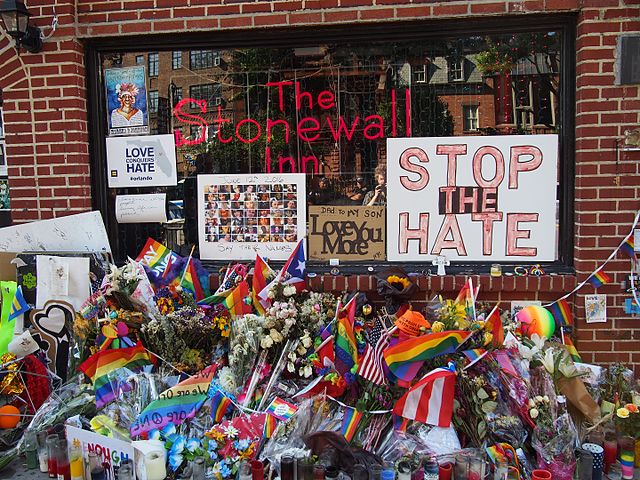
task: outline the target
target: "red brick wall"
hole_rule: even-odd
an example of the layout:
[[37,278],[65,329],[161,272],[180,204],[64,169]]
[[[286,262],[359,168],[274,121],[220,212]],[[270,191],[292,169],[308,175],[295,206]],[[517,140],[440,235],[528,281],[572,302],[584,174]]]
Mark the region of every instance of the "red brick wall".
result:
[[[57,0],[55,4],[61,27],[45,44],[44,53],[16,55],[6,36],[0,37],[0,84],[5,100],[9,170],[14,221],[21,221],[61,215],[90,208],[88,141],[82,39],[107,36],[217,30],[398,21],[410,19],[435,19],[578,11],[577,49],[576,186],[575,194],[576,234],[575,264],[578,276],[492,279],[480,277],[484,298],[491,300],[553,299],[572,288],[606,258],[627,232],[638,205],[638,152],[623,152],[617,165],[614,146],[625,130],[639,125],[640,102],[638,86],[614,86],[615,43],[621,34],[640,31],[640,8],[638,0],[486,0],[464,1],[376,0],[289,0],[283,1],[191,0],[189,7],[176,5],[175,0],[76,0]],[[608,294],[608,323],[585,326],[583,293],[573,298],[578,328],[578,347],[588,362],[626,361],[640,365],[640,322],[622,314],[625,295],[619,286],[630,265],[620,256],[606,269],[615,282],[597,291]],[[374,286],[371,276],[315,278],[328,289],[356,288],[368,289]],[[463,281],[458,276],[441,279],[421,278],[421,301],[438,291],[453,292]],[[29,0],[29,7],[41,27],[49,24],[52,11],[49,0]]]

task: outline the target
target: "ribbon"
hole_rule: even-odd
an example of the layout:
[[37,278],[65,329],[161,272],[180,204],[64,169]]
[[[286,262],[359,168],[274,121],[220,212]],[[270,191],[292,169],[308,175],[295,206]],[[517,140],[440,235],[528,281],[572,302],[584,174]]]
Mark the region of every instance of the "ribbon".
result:
[[9,318],[17,289],[17,283],[13,281],[7,281],[5,282],[0,282],[1,297],[0,324],[0,355],[8,352],[8,346],[13,338],[15,326],[15,320],[9,320]]

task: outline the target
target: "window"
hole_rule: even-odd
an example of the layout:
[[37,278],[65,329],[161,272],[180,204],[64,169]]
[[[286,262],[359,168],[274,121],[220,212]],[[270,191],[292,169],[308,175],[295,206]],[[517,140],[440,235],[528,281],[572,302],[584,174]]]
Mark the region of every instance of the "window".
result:
[[159,98],[157,89],[152,91],[149,91],[149,112],[155,115],[158,111],[158,98]]
[[172,54],[172,69],[174,70],[181,69],[182,67],[182,52],[180,51],[173,51]]
[[469,132],[477,131],[479,127],[478,116],[478,105],[463,105],[463,121],[464,131]]
[[418,65],[414,67],[414,82],[417,83],[427,83],[428,75],[428,66],[424,64],[422,65]]
[[175,106],[183,97],[183,93],[182,87],[176,87],[172,89],[173,101],[173,105],[175,108]]
[[201,85],[192,85],[190,88],[190,98],[197,100],[205,100],[207,104],[212,106],[216,106],[221,104],[221,96],[222,92],[221,85],[211,84],[205,84]]
[[150,53],[148,57],[148,63],[149,75],[150,77],[154,77],[158,76],[159,72],[159,54],[157,53]]
[[143,65],[144,63],[144,55],[139,55],[135,57],[136,66],[137,65]]
[[464,58],[460,57],[455,57],[457,58],[449,59],[448,64],[449,81],[452,82],[465,81],[464,72]]
[[197,70],[211,68],[215,66],[220,66],[220,61],[219,52],[212,50],[191,50],[190,53],[190,68],[193,70]]

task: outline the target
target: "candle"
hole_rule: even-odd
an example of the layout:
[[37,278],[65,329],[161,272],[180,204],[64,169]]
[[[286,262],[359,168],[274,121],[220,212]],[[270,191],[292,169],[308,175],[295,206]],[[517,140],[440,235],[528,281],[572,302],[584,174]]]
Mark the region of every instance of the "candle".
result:
[[148,480],[164,480],[166,476],[166,469],[164,451],[154,451],[146,455],[144,459],[144,463],[147,479]]
[[608,438],[607,440],[606,438],[603,446],[604,448],[604,467],[605,473],[608,473],[609,467],[616,462],[617,458],[617,449],[618,447],[617,443],[617,439],[613,438],[614,439]]
[[75,457],[70,462],[70,466],[71,480],[83,480],[84,476],[84,468],[83,461],[82,457]]

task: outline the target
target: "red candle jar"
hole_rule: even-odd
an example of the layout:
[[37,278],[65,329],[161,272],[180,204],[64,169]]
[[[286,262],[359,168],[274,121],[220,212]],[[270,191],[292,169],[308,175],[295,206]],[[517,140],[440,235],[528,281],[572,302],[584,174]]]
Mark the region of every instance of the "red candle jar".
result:
[[439,468],[439,480],[451,480],[452,477],[453,465],[449,463],[438,466],[440,467]]
[[604,442],[603,446],[604,450],[604,472],[608,474],[609,467],[617,461],[618,444],[616,436],[611,435],[607,435]]

